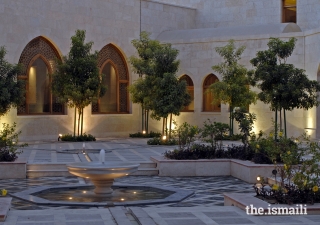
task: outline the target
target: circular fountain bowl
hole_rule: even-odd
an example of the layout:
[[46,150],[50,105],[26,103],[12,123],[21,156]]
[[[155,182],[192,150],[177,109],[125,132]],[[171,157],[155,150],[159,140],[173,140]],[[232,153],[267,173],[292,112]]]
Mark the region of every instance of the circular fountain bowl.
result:
[[94,192],[97,194],[110,194],[114,191],[110,188],[113,184],[114,179],[129,175],[138,170],[139,164],[128,163],[124,162],[109,162],[105,163],[97,162],[82,162],[80,163],[76,163],[68,164],[67,167],[70,173],[79,177],[90,179],[93,184],[94,184],[95,188]]
[[100,180],[107,179],[113,179],[122,177],[130,174],[138,170],[139,164],[128,163],[124,162],[109,162],[105,163],[95,162],[78,162],[80,163],[76,163],[68,164],[67,167],[70,173],[83,178],[92,179],[96,179]]

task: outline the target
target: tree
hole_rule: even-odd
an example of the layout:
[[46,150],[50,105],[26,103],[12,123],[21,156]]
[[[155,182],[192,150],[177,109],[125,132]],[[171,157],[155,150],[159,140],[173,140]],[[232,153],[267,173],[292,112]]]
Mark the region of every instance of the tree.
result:
[[67,56],[63,56],[63,61],[58,61],[57,69],[52,78],[52,92],[59,98],[61,102],[65,103],[71,108],[75,107],[74,126],[74,137],[76,132],[76,124],[77,110],[78,112],[78,122],[77,135],[83,135],[83,109],[99,97],[101,97],[105,94],[106,87],[102,86],[102,76],[99,72],[97,65],[98,52],[91,53],[93,42],[84,43],[85,39],[85,30],[77,30],[75,35],[71,37],[71,49]]
[[271,110],[275,112],[275,139],[277,139],[278,122],[277,115],[280,110],[280,130],[282,130],[282,124],[281,113],[283,110],[283,115],[285,136],[287,135],[286,124],[286,110],[291,111],[296,108],[309,109],[320,104],[317,100],[317,92],[320,91],[320,86],[318,82],[309,80],[304,70],[296,68],[293,64],[287,64],[286,62],[288,58],[292,53],[295,47],[296,39],[291,37],[288,41],[283,41],[278,38],[270,38],[268,45],[269,49],[257,53],[255,58],[250,61],[252,65],[256,67],[256,70],[250,74],[251,84],[256,86],[262,91],[258,94],[258,98],[263,102],[270,105]]
[[186,82],[184,81],[180,82],[174,74],[170,73],[165,73],[163,77],[156,77],[154,81],[155,85],[154,88],[154,92],[152,96],[152,108],[153,110],[151,116],[153,118],[160,120],[161,116],[163,119],[163,127],[162,132],[164,135],[165,128],[167,125],[167,118],[170,114],[169,129],[169,140],[171,137],[172,115],[179,115],[182,108],[190,104],[191,98],[186,88]]
[[176,59],[178,55],[179,51],[172,48],[171,44],[162,44],[156,40],[151,40],[148,33],[142,32],[139,40],[133,40],[132,42],[138,53],[139,57],[131,56],[130,61],[134,68],[134,71],[139,74],[139,78],[129,89],[133,102],[141,105],[143,113],[142,118],[142,129],[146,128],[148,131],[148,119],[149,111],[152,111],[151,117],[158,120],[163,119],[162,135],[164,133],[167,122],[167,118],[170,114],[169,136],[171,132],[172,115],[178,115],[182,108],[190,103],[191,99],[187,91],[185,82],[179,82],[175,75],[179,66],[179,61]]
[[212,69],[222,75],[222,80],[214,83],[210,87],[210,91],[212,91],[214,98],[214,103],[220,103],[229,104],[230,110],[230,135],[234,134],[233,133],[233,112],[235,107],[240,107],[247,108],[251,104],[256,102],[256,93],[250,90],[249,86],[249,82],[248,71],[244,66],[238,63],[244,50],[245,50],[245,46],[242,46],[237,49],[236,48],[233,40],[230,40],[228,44],[223,47],[219,47],[215,48],[216,52],[225,60],[221,63],[212,67]]
[[142,113],[142,130],[145,130],[148,134],[148,121],[150,108],[150,104],[148,102],[150,98],[150,94],[151,88],[150,84],[147,84],[143,77],[148,76],[154,75],[154,53],[156,49],[161,48],[161,45],[159,41],[150,39],[150,34],[146,32],[141,32],[140,39],[135,39],[131,42],[136,49],[139,57],[133,56],[130,57],[130,62],[133,67],[134,72],[135,72],[139,75],[139,79],[131,85],[129,86],[129,90],[133,103],[137,103],[141,105]]
[[162,116],[163,120],[163,124],[162,133],[164,134],[165,129],[167,126],[167,118],[170,114],[169,129],[169,138],[171,137],[171,133],[172,115],[179,115],[181,110],[191,102],[191,98],[187,90],[185,81],[179,82],[175,74],[177,73],[179,66],[179,60],[177,58],[179,51],[173,48],[171,44],[167,43],[162,45],[154,50],[153,68],[154,74],[146,78],[152,79],[153,84],[152,99],[151,106],[153,111],[152,112],[151,117],[159,120]]
[[18,80],[18,76],[22,71],[22,65],[15,65],[11,64],[5,60],[6,51],[5,47],[1,46],[0,49],[0,117],[4,115],[9,111],[11,107],[16,107],[25,101],[24,93],[25,94],[25,85],[22,80]]
[[[11,64],[5,59],[6,51],[5,47],[1,46],[0,49],[0,117],[4,115],[9,111],[11,107],[17,107],[25,101],[24,93],[25,95],[25,83],[21,80],[18,79],[18,75],[22,72],[22,65],[15,65]],[[28,145],[26,144],[18,144],[18,137],[21,132],[22,131],[16,132],[16,122],[11,127],[9,124],[3,123],[2,128],[0,132],[0,161],[13,161],[17,159],[17,155],[22,152],[17,150]]]

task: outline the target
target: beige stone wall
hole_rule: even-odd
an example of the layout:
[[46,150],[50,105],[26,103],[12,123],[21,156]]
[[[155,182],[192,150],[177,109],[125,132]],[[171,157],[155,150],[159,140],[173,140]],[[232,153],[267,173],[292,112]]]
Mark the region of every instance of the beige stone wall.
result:
[[[305,64],[305,68],[307,73],[310,77],[311,79],[316,80],[320,82],[320,44],[319,46],[320,40],[320,29],[316,29],[311,31],[305,32],[305,59],[304,57]],[[313,135],[316,133],[317,138],[320,138],[320,107],[319,107],[311,109],[306,112],[305,111],[306,123],[306,127],[309,128],[314,128],[317,130],[311,130],[307,131]]]
[[[62,1],[14,0],[2,0],[0,3],[0,45],[5,45],[7,49],[8,53],[6,57],[10,63],[17,63],[22,51],[29,41],[38,36],[44,36],[51,40],[53,43],[63,55],[67,54],[70,48],[70,38],[74,34],[76,29],[85,29],[87,33],[86,41],[94,41],[93,49],[98,51],[108,44],[113,42],[124,54],[125,58],[135,54],[135,50],[131,44],[131,40],[139,37],[140,21],[140,0],[92,0]],[[0,122],[17,122],[19,128],[22,132],[21,139],[56,139],[59,133],[70,133],[73,129],[73,109],[67,109],[67,115],[17,116],[16,109],[12,109],[6,116],[1,118]],[[139,107],[135,105],[130,105],[130,114],[124,115],[91,115],[91,108],[90,106],[85,109],[85,126],[84,131],[98,136],[99,137],[126,135],[130,132],[136,132],[139,128]],[[130,82],[136,78],[129,65]]]
[[[177,48],[180,52],[179,57],[181,64],[179,75],[188,74],[192,79],[194,83],[195,97],[195,112],[183,112],[180,117],[174,118],[181,124],[186,121],[195,125],[202,126],[203,121],[209,118],[216,121],[229,123],[229,114],[227,105],[222,105],[221,113],[211,112],[213,113],[202,112],[202,88],[205,77],[210,73],[213,73],[211,67],[221,62],[221,58],[215,51],[215,47],[218,47],[226,45],[228,40],[235,37],[219,37],[216,41],[214,38],[210,41],[204,41],[194,40],[173,42],[173,47]],[[267,49],[267,44],[271,35],[258,35],[254,36],[244,36],[235,38],[237,47],[242,45],[247,46],[240,62],[250,69],[253,69],[249,61],[255,56],[257,51]],[[305,127],[308,127],[307,121],[309,120],[308,117],[313,117],[312,110],[307,112],[303,110],[295,110],[292,112],[287,112],[287,120],[288,136],[298,136],[303,132]],[[274,118],[274,112],[271,112],[268,105],[259,102],[255,105],[250,105],[250,111],[256,114],[258,119],[255,125],[255,131],[263,130],[267,132],[271,130],[272,126],[271,118]],[[305,68],[304,57],[304,37],[302,32],[298,33],[272,35],[274,37],[279,37],[284,40],[287,40],[294,35],[297,39],[296,48],[292,56],[288,59],[287,63],[293,63],[296,67],[304,69]],[[314,76],[315,70],[309,74],[311,80]],[[214,73],[220,80],[222,75]]]
[[311,29],[318,28],[320,27],[319,21],[320,19],[320,15],[319,13],[320,9],[320,5],[318,0],[297,0],[297,23],[303,30],[307,30]]
[[196,9],[164,3],[164,4],[157,1],[142,0],[141,5],[141,31],[147,31],[153,34],[150,36],[153,38],[157,37],[159,33],[166,30],[170,30],[189,29],[195,28],[196,22],[195,18],[196,14]]

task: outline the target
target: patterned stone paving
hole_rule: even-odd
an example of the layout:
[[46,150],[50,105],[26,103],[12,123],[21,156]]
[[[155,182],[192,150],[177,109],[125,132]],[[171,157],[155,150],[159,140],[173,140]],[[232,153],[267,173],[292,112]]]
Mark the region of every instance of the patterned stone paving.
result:
[[[125,183],[147,185],[159,185],[168,187],[172,187],[195,191],[195,195],[178,203],[165,204],[157,205],[156,207],[170,206],[171,207],[182,207],[205,206],[223,206],[223,192],[252,192],[251,185],[232,177],[200,177],[178,178],[167,177],[147,176],[128,176],[128,177],[117,179],[116,182]],[[0,189],[7,189],[9,193],[13,193],[28,189],[32,187],[45,185],[48,186],[79,183],[81,179],[70,177],[41,177],[43,178],[21,179],[2,180],[0,183]],[[12,204],[12,209],[41,209],[52,208],[51,206],[44,206],[36,205],[20,200],[14,198]],[[74,207],[60,206],[55,208],[76,208]],[[77,208],[88,208],[90,207],[75,207]],[[142,206],[146,208],[150,206]]]
[[[146,143],[148,139],[134,138],[136,139],[107,139],[101,140],[94,142],[86,142],[84,146],[88,149],[104,149],[113,151],[106,154],[106,161],[122,161],[145,162],[150,162],[150,156],[157,156],[162,155],[165,151],[170,150],[174,148],[174,146],[148,146]],[[27,160],[29,164],[48,162],[49,163],[66,163],[80,161],[80,160],[77,154],[69,154],[57,153],[56,150],[71,149],[82,149],[83,142],[56,142],[37,142],[29,143],[28,147],[24,148],[22,154],[18,156]],[[96,157],[92,157],[94,161],[98,160],[98,154],[92,154]]]

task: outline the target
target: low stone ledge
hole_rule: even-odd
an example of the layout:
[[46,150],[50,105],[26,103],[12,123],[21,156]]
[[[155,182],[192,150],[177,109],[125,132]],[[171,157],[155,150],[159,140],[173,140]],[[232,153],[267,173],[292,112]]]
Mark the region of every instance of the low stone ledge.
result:
[[153,162],[157,163],[157,168],[159,171],[159,176],[226,176],[230,175],[230,159],[210,159],[188,160],[170,160],[163,157],[150,157]]
[[11,205],[12,198],[10,197],[0,197],[0,222],[5,221],[7,215],[10,209]]
[[[235,206],[241,209],[246,211],[246,206],[251,207],[251,205],[257,209],[262,208],[263,210],[264,215],[272,215],[272,208],[276,208],[281,210],[281,214],[282,210],[293,208],[295,209],[298,208],[301,215],[305,215],[305,211],[302,207],[306,207],[306,213],[312,215],[319,215],[320,213],[320,203],[317,203],[313,205],[307,204],[294,204],[290,205],[286,204],[269,204],[269,203],[255,197],[255,194],[251,193],[224,193],[224,206]],[[297,210],[296,212],[295,210],[295,216],[299,214],[296,214]]]
[[157,164],[157,168],[159,171],[159,176],[232,176],[247,182],[250,183],[256,183],[256,177],[259,176],[268,177],[272,175],[272,170],[274,169],[274,165],[266,164],[256,164],[250,161],[246,161],[234,159],[210,159],[188,160],[175,160],[167,159],[161,156],[153,156],[149,158]]
[[26,177],[26,168],[27,160],[18,158],[16,161],[12,162],[0,162],[0,171],[4,171],[0,173],[0,179],[25,179]]

